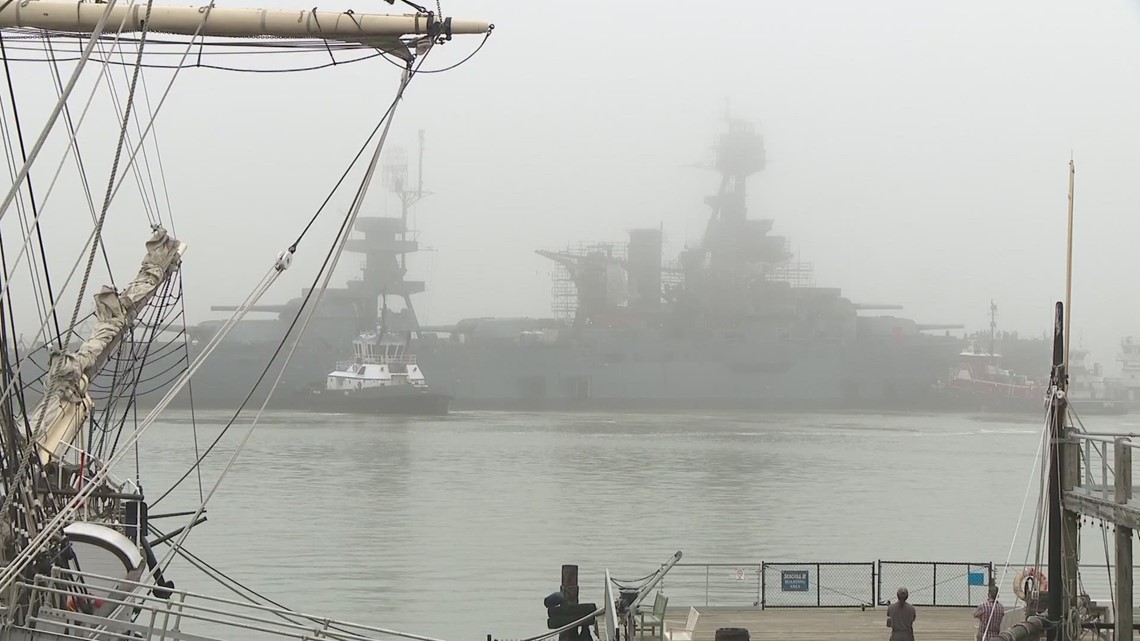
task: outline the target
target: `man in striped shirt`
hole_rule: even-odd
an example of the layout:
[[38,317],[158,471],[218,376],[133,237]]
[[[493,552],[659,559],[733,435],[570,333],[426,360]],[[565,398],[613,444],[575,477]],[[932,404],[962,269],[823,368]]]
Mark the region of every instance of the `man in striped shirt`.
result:
[[998,589],[995,584],[991,584],[988,591],[988,599],[976,608],[973,615],[978,621],[977,641],[984,641],[998,637],[1001,632],[1005,611],[1002,605],[997,599]]

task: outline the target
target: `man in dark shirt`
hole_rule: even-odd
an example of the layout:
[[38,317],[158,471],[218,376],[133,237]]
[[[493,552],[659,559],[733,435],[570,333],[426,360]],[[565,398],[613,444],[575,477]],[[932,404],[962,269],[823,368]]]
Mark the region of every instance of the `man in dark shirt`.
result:
[[897,601],[889,606],[887,610],[887,627],[891,629],[890,641],[914,641],[913,624],[916,618],[916,611],[913,605],[908,603],[909,591],[905,588],[900,587],[897,592]]

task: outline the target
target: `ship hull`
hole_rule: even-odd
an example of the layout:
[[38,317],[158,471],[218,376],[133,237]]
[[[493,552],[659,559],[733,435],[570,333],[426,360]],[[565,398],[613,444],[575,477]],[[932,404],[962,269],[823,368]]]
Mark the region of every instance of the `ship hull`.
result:
[[[781,341],[747,332],[743,341],[700,332],[679,336],[646,330],[597,332],[577,341],[561,340],[543,344],[503,343],[466,345],[448,341],[424,341],[414,347],[417,361],[429,378],[432,392],[451,398],[447,410],[552,411],[666,411],[703,410],[776,411],[931,411],[940,412],[1015,411],[978,405],[969,399],[949,398],[933,389],[960,346],[935,340],[895,341],[890,339],[843,344],[837,341]],[[259,406],[281,366],[270,367],[261,385],[253,386],[272,356],[275,343],[225,343],[204,363],[191,382],[194,408],[234,408],[248,398],[247,406]],[[310,382],[324,379],[343,348],[307,340],[298,345],[268,407],[326,412],[403,413],[402,402],[391,408],[366,398],[349,403],[312,395]],[[141,407],[154,405],[169,385],[156,386],[137,400]],[[173,400],[172,407],[189,408],[192,399],[186,388]],[[157,362],[147,366],[161,372],[167,365]],[[198,356],[191,347],[190,360]]]
[[1078,415],[1123,415],[1128,414],[1130,409],[1128,403],[1123,401],[1107,400],[1077,399],[1069,398],[1069,404]]
[[951,351],[947,348],[883,344],[847,345],[824,342],[731,342],[700,336],[691,339],[653,340],[642,335],[593,336],[593,348],[567,341],[540,345],[426,345],[417,350],[417,360],[432,376],[432,385],[455,396],[454,409],[553,411],[648,411],[715,410],[781,411],[918,410],[936,409],[937,397],[930,391]]

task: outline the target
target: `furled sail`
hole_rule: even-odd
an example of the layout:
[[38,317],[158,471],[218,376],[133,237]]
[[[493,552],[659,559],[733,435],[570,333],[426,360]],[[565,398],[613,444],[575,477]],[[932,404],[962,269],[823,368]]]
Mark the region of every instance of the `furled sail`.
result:
[[95,297],[96,325],[88,338],[74,351],[66,351],[53,357],[45,395],[31,416],[41,460],[46,464],[52,455],[61,456],[63,450],[72,440],[86,419],[92,405],[88,390],[89,383],[104,365],[133,321],[172,274],[178,270],[186,245],[170,236],[162,227],[157,227],[146,245],[147,251],[138,275],[120,292],[105,286]]

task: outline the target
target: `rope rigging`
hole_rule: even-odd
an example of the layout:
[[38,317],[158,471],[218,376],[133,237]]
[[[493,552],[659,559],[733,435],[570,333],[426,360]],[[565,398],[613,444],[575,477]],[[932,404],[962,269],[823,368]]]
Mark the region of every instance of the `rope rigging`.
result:
[[[42,230],[39,224],[39,211],[31,177],[28,176],[28,193],[33,215],[33,221],[32,226],[35,232],[44,276],[44,288],[48,297],[54,311],[55,300],[43,237]],[[4,57],[4,68],[9,98],[12,107],[14,126],[17,135],[21,156],[21,161],[26,163],[28,158],[27,151],[17,105],[13,80],[5,46],[4,35],[0,31],[0,57]],[[61,333],[57,314],[52,310],[51,315],[57,340]]]
[[[336,267],[368,191],[386,141],[395,110],[412,79],[419,73],[436,73],[457,67],[471,59],[485,44],[489,31],[476,50],[458,63],[444,69],[420,70],[433,47],[430,38],[426,49],[407,63],[395,98],[330,193],[287,250],[281,254],[235,312],[210,339],[197,358],[191,363],[180,272],[178,283],[169,278],[124,332],[114,351],[83,393],[101,402],[89,413],[90,424],[79,432],[78,445],[85,457],[89,453],[98,460],[86,472],[80,467],[81,484],[66,500],[49,493],[41,503],[39,496],[28,496],[22,476],[46,474],[35,451],[36,439],[26,410],[20,409],[25,425],[27,447],[21,453],[16,438],[6,434],[15,431],[0,425],[0,442],[5,455],[0,457],[0,468],[4,489],[4,511],[11,512],[17,499],[24,505],[23,517],[13,516],[23,529],[15,556],[0,572],[0,590],[7,586],[35,561],[37,552],[57,540],[62,529],[81,509],[85,511],[96,488],[106,481],[112,469],[134,450],[137,476],[139,466],[138,439],[184,387],[188,388],[195,372],[287,268],[299,246],[379,133],[370,164],[334,239],[295,317],[250,392],[222,431],[204,452],[200,453],[196,430],[194,435],[195,463],[159,500],[184,481],[193,470],[198,474],[200,504],[190,523],[194,523],[243,450],[291,360]],[[113,80],[107,75],[107,87],[115,102],[119,123],[118,138],[101,208],[96,212],[76,137],[91,104],[90,98],[77,123],[66,104],[83,66],[92,59],[102,64],[104,74],[113,64],[127,69],[124,51],[118,49],[118,62],[102,45],[110,36],[101,35],[116,0],[108,0],[95,33],[90,37],[78,59],[58,57],[46,32],[43,36],[46,59],[50,62],[58,101],[42,133],[30,150],[26,149],[17,123],[23,165],[15,173],[11,190],[0,205],[1,219],[14,200],[20,213],[21,231],[25,239],[16,263],[27,253],[31,280],[39,287],[41,320],[33,345],[47,332],[49,323],[54,325],[53,342],[62,349],[79,322],[82,301],[87,292],[95,260],[100,250],[111,274],[103,234],[109,209],[123,182],[131,175],[140,189],[141,203],[150,223],[163,223],[157,184],[162,183],[166,212],[173,230],[170,198],[156,136],[151,136],[156,162],[153,166],[145,146],[156,117],[199,34],[195,33],[177,66],[155,66],[143,61],[153,0],[148,0],[122,113],[118,113],[118,95]],[[83,255],[79,256],[58,292],[52,287],[40,225],[44,205],[69,154],[75,155],[95,224]],[[266,397],[235,451],[208,494],[203,492],[201,463],[245,408],[279,356],[299,321],[301,326]],[[62,114],[71,141],[42,200],[35,199],[29,170],[39,154],[45,138]],[[40,378],[25,383],[19,369],[28,363],[45,370],[27,354],[14,353],[16,367],[12,367],[7,350],[0,358],[0,379],[5,387],[0,402],[9,408],[13,401],[24,402],[24,395]],[[9,285],[8,260],[0,241],[0,261],[4,280],[0,292],[0,345],[14,345],[15,329]],[[140,421],[137,401],[143,384],[158,380],[157,390],[168,385],[167,375],[176,368],[180,371],[155,408]],[[142,68],[174,68],[174,73],[156,106],[152,107]],[[82,262],[84,266],[70,323],[64,330],[57,319],[57,307]],[[187,526],[176,541],[167,541],[172,548],[159,565],[165,568],[176,554],[189,555],[182,547],[191,528]],[[57,64],[73,60],[79,64],[65,84]],[[175,328],[176,322],[182,326],[174,340],[155,346],[160,334]],[[22,185],[24,180],[31,205],[31,220],[25,218]],[[145,130],[141,125],[137,110],[144,106],[151,112]],[[5,59],[5,66],[20,59],[9,57],[0,31],[0,53]],[[332,47],[325,41],[321,41],[334,64],[338,64]],[[387,631],[406,638],[435,641],[427,637]],[[390,54],[380,51],[352,62]],[[30,242],[34,235],[38,243],[38,255]],[[14,92],[9,74],[9,91],[14,105]],[[202,17],[203,24],[211,9],[207,6]],[[141,103],[136,95],[141,87],[144,99]],[[126,428],[133,414],[134,430]],[[141,150],[142,166],[134,161]],[[15,417],[15,412],[8,410],[4,418]],[[46,344],[32,351],[42,354]],[[193,421],[193,395],[191,390],[191,413]],[[1,9],[13,0],[4,0]],[[36,271],[42,261],[42,274]],[[99,57],[92,55],[98,46]]]
[[91,55],[98,37],[102,34],[107,24],[108,18],[118,0],[107,0],[106,5],[83,52],[76,61],[76,66],[63,92],[49,116],[45,125],[39,137],[28,154],[28,158],[24,164],[0,205],[0,221],[3,218],[29,172],[32,165],[39,154],[75,85]]
[[[343,218],[333,245],[327,254],[288,327],[251,388],[231,418],[207,448],[189,469],[151,504],[157,505],[172,492],[195,470],[199,470],[202,462],[221,440],[236,421],[270,371],[305,310],[309,308],[301,330],[294,342],[274,384],[275,389],[315,308],[315,304],[310,307],[310,301],[315,292],[319,297],[323,292],[335,265],[334,253],[338,259],[363,199],[364,191],[374,170],[396,107],[401,99],[406,88],[416,74],[416,68],[409,67],[396,96],[317,210],[288,249],[290,255],[294,253],[370,145],[373,138],[383,129],[383,133],[375,151],[368,178],[358,190],[347,215]],[[272,394],[272,389],[266,399],[266,404]],[[420,58],[421,66],[426,55]],[[264,403],[258,417],[264,409]]]
[[131,80],[121,126],[112,164],[106,192],[100,214],[96,224],[94,237],[70,323],[73,327],[78,317],[83,296],[85,294],[97,250],[102,241],[102,231],[111,202],[114,187],[123,148],[133,107],[147,33],[153,6],[153,0],[148,0],[133,75]]

